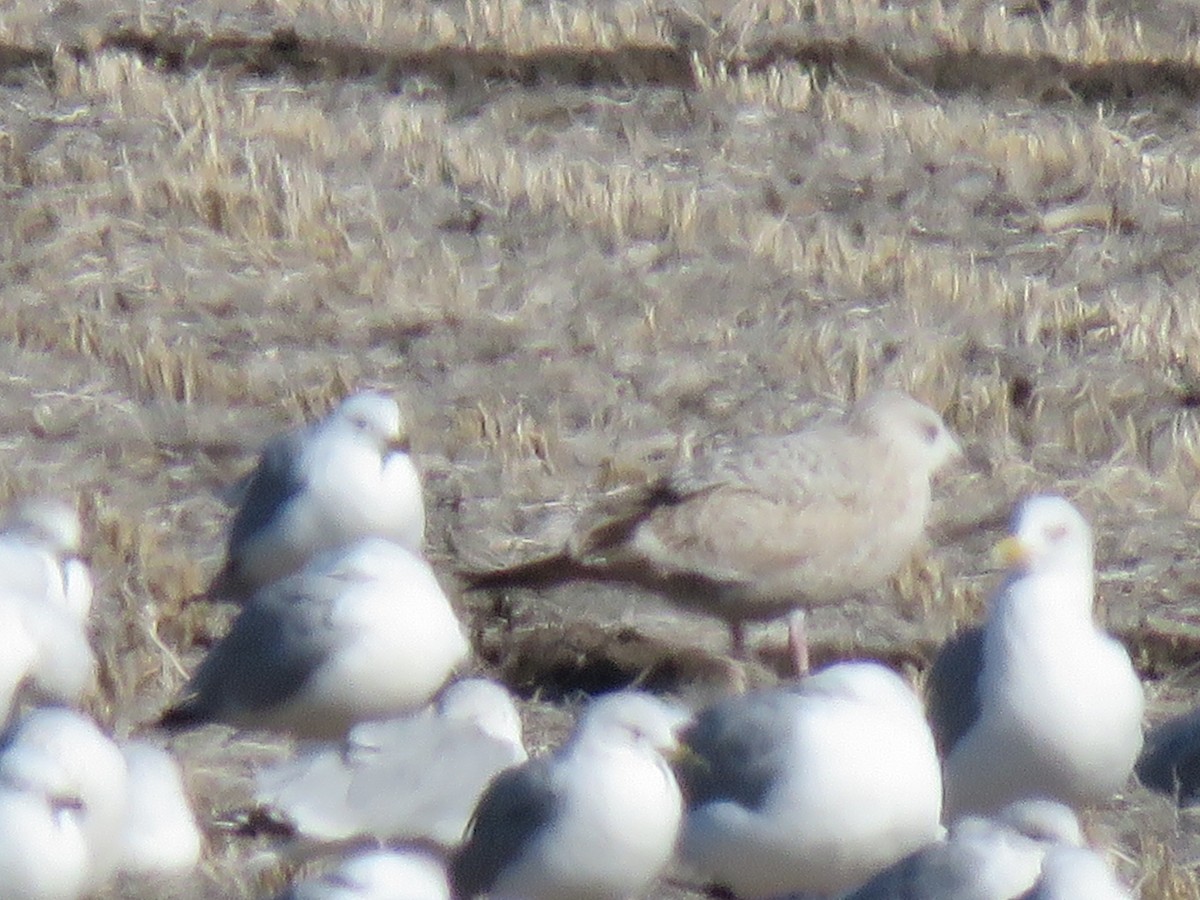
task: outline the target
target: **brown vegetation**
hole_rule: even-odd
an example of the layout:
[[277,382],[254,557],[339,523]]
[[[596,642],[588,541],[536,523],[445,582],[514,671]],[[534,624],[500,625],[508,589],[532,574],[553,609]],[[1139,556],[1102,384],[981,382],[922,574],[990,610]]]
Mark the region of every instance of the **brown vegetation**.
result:
[[[938,638],[977,614],[994,580],[985,554],[1017,497],[1034,489],[1065,492],[1096,525],[1103,615],[1132,647],[1148,679],[1154,719],[1195,702],[1200,541],[1200,184],[1198,12],[1186,2],[868,3],[861,0],[606,0],[590,4],[532,0],[268,0],[258,3],[65,0],[49,5],[0,2],[0,446],[5,464],[0,499],[41,489],[80,497],[102,593],[94,629],[105,665],[95,712],[121,734],[142,727],[164,704],[226,613],[184,603],[216,568],[226,511],[219,499],[270,433],[324,411],[352,385],[393,388],[408,407],[429,497],[431,555],[448,582],[456,566],[519,558],[558,541],[582,502],[658,471],[671,459],[731,435],[787,430],[879,383],[903,386],[942,410],[968,448],[968,465],[944,480],[929,553],[876,597],[813,616],[818,657],[876,654],[920,670]],[[487,664],[532,691],[540,659],[555,663],[557,697],[580,675],[719,684],[720,627],[614,591],[590,588],[543,598],[473,601],[469,613]],[[1138,789],[1091,818],[1147,899],[1197,898],[1195,822]],[[245,802],[246,772],[280,746],[206,732],[178,743],[203,815],[219,823]],[[202,889],[215,896],[254,895],[280,879],[266,839],[252,840],[215,826]],[[562,704],[529,701],[534,744],[562,730]],[[763,659],[770,664],[783,635],[765,630]]]

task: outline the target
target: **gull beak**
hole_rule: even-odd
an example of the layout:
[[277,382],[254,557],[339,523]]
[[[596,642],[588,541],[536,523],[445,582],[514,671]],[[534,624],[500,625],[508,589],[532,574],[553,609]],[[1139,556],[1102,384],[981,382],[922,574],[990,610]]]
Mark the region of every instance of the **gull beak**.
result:
[[665,755],[668,762],[676,766],[697,771],[707,772],[711,770],[711,766],[707,759],[696,752],[686,743],[680,740],[672,750]]
[[1016,536],[1009,536],[997,543],[992,552],[993,558],[1002,566],[1009,569],[1023,567],[1028,563],[1030,557],[1029,550],[1026,544]]
[[388,439],[385,448],[388,453],[409,453],[411,448],[411,441],[407,434],[400,434]]

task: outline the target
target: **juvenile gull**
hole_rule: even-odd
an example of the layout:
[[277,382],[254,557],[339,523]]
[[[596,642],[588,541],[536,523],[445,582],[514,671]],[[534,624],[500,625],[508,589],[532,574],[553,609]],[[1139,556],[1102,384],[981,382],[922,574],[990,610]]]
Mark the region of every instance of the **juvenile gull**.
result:
[[[921,541],[931,506],[931,477],[960,450],[937,413],[901,392],[881,391],[861,400],[841,420],[820,422],[792,435],[755,438],[695,461],[642,490],[598,525],[582,528],[562,552],[509,568],[465,575],[472,588],[551,587],[575,580],[628,583],[661,595],[680,606],[702,610],[728,622],[736,654],[744,654],[744,623],[774,618],[805,607],[834,603],[881,584],[909,559]],[[802,616],[793,618],[792,647],[800,667],[805,667]]]
[[688,804],[680,855],[697,873],[747,900],[795,893],[837,896],[940,834],[941,786],[938,757],[918,698],[899,676],[875,662],[851,662],[834,665],[800,682],[729,698],[700,714],[683,739],[697,759],[682,770]]
[[344,400],[329,416],[305,428],[278,436],[266,444],[229,531],[225,563],[207,592],[210,597],[238,599],[301,568],[315,555],[367,536],[382,536],[419,554],[423,549],[425,514],[419,475],[408,453],[408,440],[396,401],[381,394],[363,391]]
[[471,833],[451,862],[451,881],[455,897],[463,898],[481,895],[512,900],[561,900],[567,898],[622,900],[643,892],[670,861],[678,834],[682,805],[679,789],[666,758],[679,750],[675,731],[685,721],[679,713],[649,695],[629,691],[604,696],[591,702],[567,743],[553,754],[503,772],[487,788],[476,809]]
[[953,640],[931,670],[928,688],[934,729],[946,756],[944,775],[947,813],[952,819],[970,812],[993,813],[1011,801],[1028,797],[1049,797],[1075,807],[1108,799],[1126,783],[1142,744],[1143,691],[1125,648],[1094,623],[1092,534],[1081,514],[1061,496],[1033,496],[1019,505],[1011,536],[1000,547],[1012,563],[1008,578],[991,600],[985,625]]
[[212,722],[287,732],[299,738],[340,739],[357,723],[411,712],[425,705],[469,654],[469,647],[456,616],[428,564],[413,552],[381,538],[367,538],[316,559],[305,569],[262,590],[246,605],[226,636],[211,649],[184,690],[181,701],[165,713],[160,724],[174,730]]
[[445,872],[441,863],[430,854],[416,850],[395,851],[379,850],[360,853],[346,860],[334,870],[317,878],[294,885],[279,896],[278,900],[449,900],[450,894]]
[[351,731],[348,742],[318,747],[299,757],[262,770],[256,777],[256,801],[283,815],[304,838],[335,842],[366,834],[381,839],[426,839],[444,846],[458,845],[482,791],[496,774],[527,759],[521,739],[521,723],[511,696],[501,685],[481,679],[468,679],[449,686],[438,699],[436,707],[408,717],[360,724]]
[[[1077,848],[1084,841],[1078,821],[1070,808],[1051,800],[1024,800],[1009,805],[993,818],[970,816],[955,822],[945,840],[936,841],[895,863],[841,900],[1014,900],[1025,897],[1040,879],[1046,855],[1057,847]],[[1076,895],[1076,900],[1092,899],[1085,893]]]

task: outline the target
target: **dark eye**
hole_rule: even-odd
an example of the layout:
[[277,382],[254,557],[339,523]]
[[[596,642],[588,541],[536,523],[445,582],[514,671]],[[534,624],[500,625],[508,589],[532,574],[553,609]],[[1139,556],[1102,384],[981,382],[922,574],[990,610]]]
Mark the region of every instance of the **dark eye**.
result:
[[1048,543],[1057,543],[1066,537],[1069,529],[1065,524],[1059,523],[1045,527],[1044,534]]
[[927,442],[931,444],[936,442],[940,435],[941,431],[938,425],[932,423],[928,423],[923,426],[922,431],[923,435]]

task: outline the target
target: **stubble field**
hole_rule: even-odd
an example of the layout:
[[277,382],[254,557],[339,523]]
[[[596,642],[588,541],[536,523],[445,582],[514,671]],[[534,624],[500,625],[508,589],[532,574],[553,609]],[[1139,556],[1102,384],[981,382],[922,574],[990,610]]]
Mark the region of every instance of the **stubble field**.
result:
[[[80,501],[101,593],[93,628],[103,667],[92,711],[119,735],[139,731],[160,712],[229,612],[188,603],[219,565],[226,492],[270,434],[320,414],[357,386],[394,390],[406,410],[429,501],[429,553],[449,589],[456,569],[522,558],[556,542],[587,499],[648,477],[684,454],[740,435],[788,431],[880,384],[904,387],[942,411],[967,448],[967,462],[941,480],[928,551],[884,591],[812,616],[817,660],[872,654],[919,676],[938,640],[977,615],[996,578],[986,555],[1018,497],[1035,490],[1061,491],[1082,506],[1097,530],[1101,617],[1125,639],[1146,679],[1152,721],[1194,704],[1200,685],[1200,129],[1200,6],[1184,2],[867,2],[863,0],[410,0],[202,0],[190,3],[7,0],[0,16],[0,500],[43,490]],[[457,597],[487,670],[522,692],[532,746],[553,745],[581,693],[635,680],[697,700],[722,689],[723,629],[620,591],[585,589],[502,600]],[[179,896],[259,896],[282,883],[268,840],[237,833],[250,768],[283,745],[214,729],[175,742],[211,843],[202,873]],[[1143,899],[1200,898],[1198,821],[1134,787],[1088,822]],[[782,628],[756,630],[764,680],[780,657]],[[163,888],[127,885],[113,895],[160,896]]]

